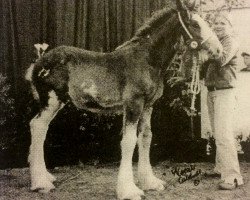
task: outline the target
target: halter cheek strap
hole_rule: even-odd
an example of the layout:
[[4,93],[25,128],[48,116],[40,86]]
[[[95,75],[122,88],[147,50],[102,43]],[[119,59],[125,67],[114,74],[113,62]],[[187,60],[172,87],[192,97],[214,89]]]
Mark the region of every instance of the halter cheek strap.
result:
[[182,19],[180,12],[178,12],[178,17],[180,22],[182,26],[186,32],[190,39],[193,39],[193,37],[187,28]]
[[[181,24],[183,28],[191,40],[192,40],[190,44],[191,49],[196,49],[199,45],[197,41],[193,39],[193,36],[192,35],[187,28],[182,19],[180,12],[178,12],[178,17]],[[209,35],[207,38],[200,42],[200,46],[201,45],[206,42],[206,41],[212,37],[212,35]]]
[[180,12],[178,12],[178,17],[181,24],[183,28],[189,37],[191,41],[190,44],[190,48],[193,49],[197,49],[199,45],[197,41],[193,39],[193,36],[192,35],[187,28],[182,19]]

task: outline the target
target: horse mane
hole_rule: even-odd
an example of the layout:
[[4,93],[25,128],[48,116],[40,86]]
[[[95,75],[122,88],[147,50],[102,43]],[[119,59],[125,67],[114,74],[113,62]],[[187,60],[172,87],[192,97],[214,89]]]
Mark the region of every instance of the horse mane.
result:
[[148,35],[149,34],[158,27],[159,27],[167,22],[168,23],[169,23],[173,20],[170,20],[173,13],[176,12],[174,9],[170,8],[164,8],[160,10],[159,10],[154,13],[152,17],[151,17],[136,31],[135,36],[135,37],[139,37]]
[[171,8],[164,8],[162,9],[157,11],[151,16],[153,17],[148,18],[144,24],[136,31],[133,37],[129,40],[125,42],[116,48],[116,50],[127,46],[130,45],[139,40],[143,37],[146,37],[151,34],[160,27],[165,24],[167,26],[169,23],[169,30],[170,32],[172,28],[173,30],[172,23],[175,19],[173,16],[173,12],[174,13],[177,11]]

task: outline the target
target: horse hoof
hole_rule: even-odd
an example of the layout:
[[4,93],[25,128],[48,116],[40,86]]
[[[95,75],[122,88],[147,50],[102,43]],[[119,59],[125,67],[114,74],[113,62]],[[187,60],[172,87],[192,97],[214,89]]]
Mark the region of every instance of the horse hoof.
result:
[[56,188],[55,187],[50,181],[45,181],[47,182],[41,182],[33,185],[30,189],[35,192],[44,193],[48,193],[52,190]]
[[38,190],[39,193],[46,194],[55,189],[55,187],[53,188],[42,188]]
[[130,184],[132,185],[125,184],[124,187],[118,188],[117,193],[118,199],[121,200],[141,200],[141,197],[144,196],[144,192],[138,188],[135,184]]
[[47,173],[47,179],[51,182],[52,182],[56,181],[56,177],[50,173],[48,171]]
[[146,180],[140,181],[142,189],[145,190],[154,190],[161,191],[165,189],[166,183],[166,182],[159,179],[155,177],[150,177],[152,178],[146,178]]

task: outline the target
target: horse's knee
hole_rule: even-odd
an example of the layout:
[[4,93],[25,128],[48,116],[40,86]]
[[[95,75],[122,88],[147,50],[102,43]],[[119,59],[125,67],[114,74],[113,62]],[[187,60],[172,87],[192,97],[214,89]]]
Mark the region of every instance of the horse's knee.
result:
[[127,130],[123,133],[123,137],[121,143],[121,147],[124,148],[133,148],[135,145],[137,141],[137,138],[136,131],[137,133],[136,126],[132,124],[128,125],[126,125],[125,130]]
[[137,140],[137,139],[136,135],[130,135],[129,137],[123,136],[123,138],[121,142],[121,145],[122,149],[123,147],[127,147],[132,146],[132,147],[136,144]]
[[139,127],[139,135],[140,135],[144,138],[151,138],[152,136],[151,127],[149,125],[145,124],[144,124],[140,126]]
[[143,147],[144,148],[149,148],[149,147],[151,143],[152,138],[152,134],[151,130],[149,126],[145,126],[144,128],[139,131],[138,142],[139,148]]
[[146,129],[142,134],[142,136],[144,139],[148,139],[148,140],[152,138],[152,133],[150,129]]

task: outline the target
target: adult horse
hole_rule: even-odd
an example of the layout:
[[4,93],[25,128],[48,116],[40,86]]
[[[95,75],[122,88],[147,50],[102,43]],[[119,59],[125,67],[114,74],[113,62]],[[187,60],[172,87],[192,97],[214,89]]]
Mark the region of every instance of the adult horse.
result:
[[32,135],[29,158],[31,178],[31,190],[37,190],[41,192],[47,192],[54,188],[53,182],[55,178],[46,169],[44,158],[43,146],[49,124],[59,111],[68,102],[72,102],[77,108],[99,113],[118,113],[123,114],[123,137],[121,144],[122,156],[118,175],[117,194],[119,199],[140,199],[144,192],[136,186],[134,182],[132,168],[132,156],[137,142],[139,149],[138,174],[139,184],[143,190],[152,189],[160,190],[164,189],[164,182],[154,176],[150,163],[149,154],[152,135],[150,121],[154,102],[162,96],[164,72],[175,52],[174,45],[182,34],[186,38],[191,38],[200,44],[198,50],[203,52],[209,58],[215,58],[221,55],[222,48],[220,42],[205,22],[198,14],[190,12],[184,8],[180,1],[176,1],[178,10],[170,9],[164,9],[158,12],[143,26],[136,32],[133,38],[110,53],[99,53],[68,46],[58,47],[48,52],[29,68],[26,76],[31,82],[34,95],[39,101],[41,106],[39,113],[30,121],[31,137]]

